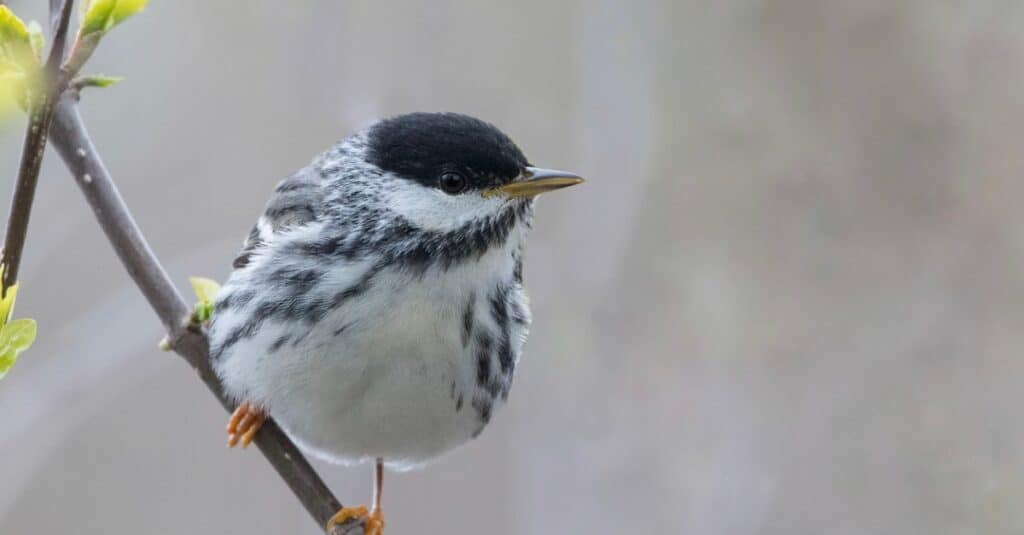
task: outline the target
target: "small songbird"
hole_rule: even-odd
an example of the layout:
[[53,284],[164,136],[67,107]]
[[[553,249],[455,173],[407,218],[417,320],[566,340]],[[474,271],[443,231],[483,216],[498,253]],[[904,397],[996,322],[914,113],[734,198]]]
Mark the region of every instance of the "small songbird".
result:
[[[250,444],[265,418],[272,417],[303,449],[326,460],[343,463],[376,462],[373,506],[364,525],[368,535],[382,532],[380,500],[383,467],[400,470],[415,467],[479,435],[508,395],[531,318],[523,285],[523,248],[537,195],[583,182],[576,174],[533,167],[507,135],[482,120],[455,113],[414,113],[385,119],[345,139],[279,184],[251,232],[214,306],[209,330],[212,362],[227,392],[240,404],[228,423],[229,446]],[[341,509],[328,526],[368,513],[365,507]]]

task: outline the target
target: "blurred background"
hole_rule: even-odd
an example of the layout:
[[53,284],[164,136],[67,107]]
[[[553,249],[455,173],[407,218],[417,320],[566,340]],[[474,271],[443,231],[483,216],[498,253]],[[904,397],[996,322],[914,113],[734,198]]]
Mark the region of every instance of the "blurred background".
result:
[[[1024,329],[1024,149],[1024,3],[1016,1],[804,0],[488,2],[252,1],[153,0],[148,10],[110,34],[87,70],[127,76],[114,89],[86,91],[81,107],[99,148],[149,241],[185,294],[189,274],[222,278],[274,184],[340,138],[381,116],[416,110],[453,110],[479,116],[507,130],[536,164],[579,171],[590,180],[584,187],[542,200],[528,251],[527,274],[536,320],[509,404],[481,437],[421,471],[388,476],[386,503],[389,533],[1007,534],[1024,532]],[[55,152],[45,163],[22,271],[18,314],[38,319],[41,338],[0,384],[0,533],[15,535],[60,532],[118,534],[320,533],[257,451],[229,451],[223,446],[226,415],[181,358],[157,351],[161,325],[125,274]],[[371,469],[316,465],[344,503],[369,499]],[[24,122],[4,126],[0,143],[0,197],[10,194]],[[45,1],[9,1],[19,14],[45,21]]]

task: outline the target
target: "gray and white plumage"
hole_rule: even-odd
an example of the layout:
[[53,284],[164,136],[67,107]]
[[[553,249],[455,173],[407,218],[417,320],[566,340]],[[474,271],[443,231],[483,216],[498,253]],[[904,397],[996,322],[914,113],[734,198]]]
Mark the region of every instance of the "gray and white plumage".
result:
[[[522,282],[522,244],[532,221],[533,197],[486,195],[488,190],[520,179],[530,168],[518,148],[493,126],[459,114],[410,114],[381,122],[346,139],[279,184],[250,235],[215,305],[210,331],[212,362],[229,395],[262,406],[302,447],[325,459],[346,463],[381,458],[392,468],[403,469],[421,464],[479,434],[508,397],[531,318]],[[437,187],[436,176],[451,170],[466,178],[467,189],[454,195]]]

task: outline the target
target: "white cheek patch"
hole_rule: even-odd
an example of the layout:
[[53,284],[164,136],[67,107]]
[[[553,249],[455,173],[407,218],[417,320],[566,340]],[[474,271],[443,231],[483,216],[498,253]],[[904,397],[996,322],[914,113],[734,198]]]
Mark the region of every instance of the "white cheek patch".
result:
[[470,220],[476,220],[497,214],[506,203],[506,199],[500,196],[485,199],[477,190],[457,195],[449,195],[435,188],[429,188],[409,180],[397,179],[383,194],[387,207],[419,227],[428,230],[445,232],[457,229]]

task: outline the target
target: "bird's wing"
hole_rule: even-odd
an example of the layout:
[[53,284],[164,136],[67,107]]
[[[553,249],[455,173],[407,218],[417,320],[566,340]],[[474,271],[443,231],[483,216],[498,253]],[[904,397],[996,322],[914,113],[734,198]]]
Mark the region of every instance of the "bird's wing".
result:
[[275,189],[262,214],[243,243],[243,247],[233,262],[233,267],[237,270],[246,266],[255,252],[271,241],[274,235],[288,229],[314,221],[319,215],[321,206],[323,178],[312,165],[301,170],[281,181]]

